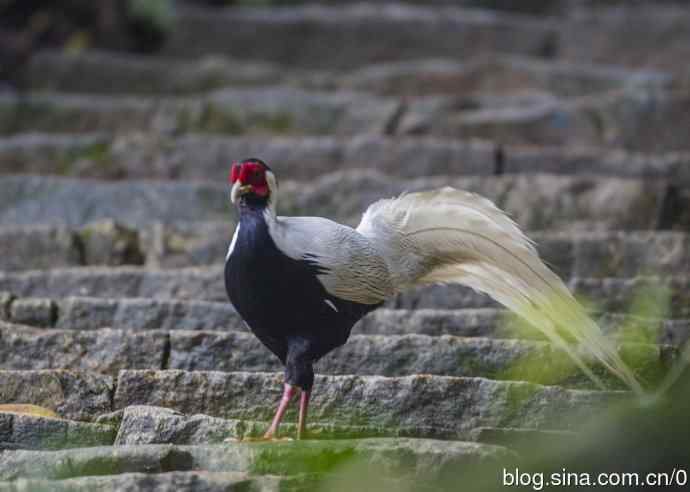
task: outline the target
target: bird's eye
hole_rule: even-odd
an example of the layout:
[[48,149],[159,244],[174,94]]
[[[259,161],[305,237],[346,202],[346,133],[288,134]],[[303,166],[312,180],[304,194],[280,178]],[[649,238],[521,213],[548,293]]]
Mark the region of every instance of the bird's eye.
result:
[[253,184],[258,185],[263,183],[263,175],[260,170],[255,170],[252,174],[249,181]]

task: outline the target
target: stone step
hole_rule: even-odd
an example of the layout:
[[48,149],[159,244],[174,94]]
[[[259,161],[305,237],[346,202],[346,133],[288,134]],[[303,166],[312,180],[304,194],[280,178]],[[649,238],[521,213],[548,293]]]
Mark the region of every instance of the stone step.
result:
[[[139,332],[143,330],[188,331],[248,332],[247,327],[229,302],[218,302],[131,298],[107,299],[88,297],[70,297],[63,299],[35,298],[16,298],[0,292],[0,318],[14,323],[63,330],[93,330],[106,327]],[[473,337],[509,339],[545,340],[541,333],[518,322],[506,310],[493,308],[461,309],[395,309],[381,308],[365,316],[353,329],[353,334],[376,335],[415,335]],[[637,316],[611,313],[594,315],[599,324],[607,335],[634,341],[681,347],[690,336],[690,320],[651,318],[654,313],[647,312]]]
[[277,65],[267,63],[235,60],[225,57],[205,54],[197,60],[181,61],[175,59],[110,52],[88,51],[77,53],[69,53],[58,51],[43,51],[33,55],[24,69],[23,76],[31,89],[61,92],[152,94],[191,94],[230,86],[247,87],[278,84],[285,80],[287,74]]
[[661,6],[658,2],[627,2],[621,7],[609,7],[601,2],[589,1],[589,5],[599,8],[584,9],[573,16],[572,20],[563,25],[559,47],[559,56],[567,60],[611,64],[620,66],[653,68],[674,72],[685,79],[685,88],[690,80],[690,73],[685,65],[678,62],[687,58],[690,53],[690,13],[685,2],[671,2]]
[[[317,376],[310,413],[312,423],[334,423],[345,426],[367,426],[391,428],[428,436],[449,434],[461,438],[469,437],[472,430],[481,427],[517,427],[547,429],[563,429],[575,427],[582,416],[593,418],[614,402],[627,398],[626,393],[577,390],[568,390],[553,386],[542,386],[521,382],[496,381],[479,378],[461,378],[426,375],[420,375],[390,378],[378,376]],[[282,373],[235,373],[169,370],[165,371],[120,371],[113,408],[121,409],[131,405],[165,406],[186,414],[201,413],[216,417],[246,420],[269,421],[282,390]],[[287,421],[294,421],[294,408],[287,415]],[[571,418],[563,419],[563,411],[573,412]]]
[[440,96],[418,99],[409,104],[397,127],[397,133],[451,137],[488,139],[506,145],[586,146],[623,148],[631,151],[654,152],[682,151],[690,149],[686,136],[690,128],[690,98],[687,91],[665,91],[637,89],[620,91],[563,101],[542,98],[530,104],[507,104],[502,107],[481,106],[467,110],[457,106],[453,98]]
[[[581,146],[619,148],[640,152],[690,151],[685,136],[690,128],[688,91],[665,91],[643,88],[624,90],[560,101],[550,96],[477,97],[470,105],[453,96],[425,96],[405,102],[395,98],[352,92],[329,92],[279,87],[245,89],[227,89],[200,96],[187,98],[46,94],[34,93],[24,96],[0,95],[0,135],[24,132],[72,133],[140,131],[167,134],[202,132],[230,135],[256,134],[287,135],[339,135],[386,134],[487,139],[503,145]],[[644,125],[640,121],[652,121],[654,125]]]
[[[91,223],[82,227],[52,226],[0,226],[0,248],[6,252],[0,259],[0,270],[11,271],[86,266],[146,265],[157,268],[176,268],[198,266],[223,265],[233,225],[225,222],[194,222],[165,225],[161,224],[129,228],[108,220]],[[537,244],[541,257],[563,277],[633,277],[640,274],[656,274],[660,275],[690,273],[690,235],[681,232],[661,231],[635,231],[637,232],[564,233],[532,232],[528,234]]]
[[[305,215],[326,217],[355,226],[365,210],[372,202],[408,191],[436,189],[448,186],[475,192],[495,201],[498,206],[506,211],[526,230],[641,230],[662,229],[690,230],[690,188],[677,188],[662,180],[638,180],[584,176],[522,175],[487,176],[437,176],[414,179],[397,179],[372,170],[355,170],[330,173],[307,184],[291,181],[281,182],[278,210],[282,215]],[[229,189],[225,181],[228,168],[218,169],[216,183],[184,182],[179,183],[140,181],[118,183],[37,176],[0,176],[0,226],[44,224],[81,225],[104,219],[112,219],[124,225],[210,221],[229,221],[236,215],[229,199]]]
[[[380,63],[340,73],[331,79],[323,76],[316,87],[345,89],[375,93],[381,95],[412,97],[439,94],[456,96],[458,106],[464,106],[468,109],[493,104],[500,107],[500,102],[514,98],[515,103],[529,102],[530,98],[563,99],[623,89],[667,89],[681,85],[682,81],[665,72],[648,70],[632,71],[609,66],[567,62],[526,57],[494,54],[470,58],[462,62],[449,59],[435,59]],[[306,75],[301,84],[310,84],[310,79]]]
[[[257,438],[264,434],[267,422],[244,421],[233,419],[226,419],[200,414],[190,416],[166,408],[141,405],[134,405],[105,416],[97,420],[111,419],[113,425],[119,426],[115,445],[122,446],[157,444],[197,445],[221,443],[228,438],[240,440]],[[512,449],[526,444],[531,440],[532,446],[537,438],[542,442],[554,442],[574,437],[571,431],[548,431],[536,429],[501,428],[483,427],[471,432],[472,442],[504,446]],[[366,426],[342,426],[335,424],[312,423],[309,427],[308,439],[350,439],[406,437],[423,438],[413,432],[391,428]],[[281,426],[281,436],[295,435],[296,425],[291,422],[284,422]],[[446,433],[445,440],[451,440],[455,437]]]
[[399,111],[397,100],[348,92],[328,93],[280,87],[219,90],[199,97],[159,97],[49,94],[33,93],[25,95],[0,94],[0,134],[27,132],[73,133],[149,131],[165,133],[179,133],[197,131],[226,134],[335,134],[384,133]]
[[0,247],[5,253],[0,260],[0,270],[13,271],[25,269],[47,269],[59,267],[98,265],[116,266],[121,265],[143,265],[146,261],[144,247],[147,242],[140,237],[146,234],[151,236],[155,226],[145,233],[135,229],[122,226],[109,219],[78,228],[62,226],[43,226],[39,225],[21,226],[12,226],[0,228]]
[[[637,1],[622,8],[607,8],[612,3],[586,2],[586,8],[580,10],[582,2],[574,0],[575,9],[568,19],[547,19],[500,13],[493,11],[460,9],[454,1],[451,7],[415,6],[400,4],[369,4],[322,6],[313,5],[263,9],[239,8],[217,9],[186,8],[181,11],[178,24],[165,48],[166,54],[191,58],[210,53],[219,53],[243,59],[273,61],[292,66],[331,68],[348,68],[367,63],[377,63],[388,60],[408,60],[434,56],[464,59],[480,54],[509,53],[636,67],[655,67],[687,75],[686,67],[680,62],[688,57],[690,14],[685,4],[660,6],[656,1],[641,6]],[[257,39],[256,32],[271,32],[272,35]],[[526,2],[503,2],[502,5],[521,5]],[[227,25],[238,26],[228,33]],[[541,5],[554,5],[554,2],[540,2]],[[491,8],[500,2],[490,2]]]
[[[243,59],[275,61],[288,66],[331,68],[345,68],[388,60],[416,59],[430,56],[461,58],[486,53],[502,52],[535,55],[549,55],[556,48],[557,26],[553,22],[491,12],[467,10],[449,7],[440,9],[416,7],[401,4],[383,5],[358,4],[353,6],[304,6],[264,9],[238,8],[218,9],[182,8],[176,25],[164,49],[164,54],[191,58],[210,53],[216,53]],[[271,36],[257,37],[260,32],[270,32]],[[227,28],[228,24],[235,27],[230,32]]]
[[[118,432],[113,444],[121,446],[149,444],[174,444],[183,445],[222,444],[226,439],[239,440],[259,438],[265,433],[268,423],[266,422],[219,418],[201,414],[187,415],[167,408],[141,405],[133,405],[98,418],[96,422],[107,422],[118,427]],[[409,437],[420,438],[420,434],[400,432],[393,428],[376,427],[364,425],[352,426],[345,426],[329,423],[310,424],[309,439],[353,439],[391,437]],[[281,429],[281,436],[294,436],[296,432],[296,424],[286,421]],[[444,436],[447,440],[453,436]]]
[[465,62],[439,58],[368,65],[351,70],[296,70],[274,64],[235,60],[215,55],[187,61],[103,52],[64,53],[47,51],[35,54],[28,63],[24,76],[30,89],[63,92],[90,93],[191,94],[226,87],[274,85],[280,83],[323,90],[353,90],[393,96],[414,96],[434,94],[448,94],[463,97],[470,104],[475,94],[520,94],[524,92],[538,92],[560,97],[571,97],[631,87],[670,88],[674,82],[672,76],[661,72],[639,71],[505,55],[477,56]]
[[[606,411],[609,405],[629,398],[628,393],[565,389],[557,386],[544,386],[523,382],[427,375],[396,377],[343,375],[339,376],[317,376],[310,413],[312,422],[351,428],[391,428],[399,432],[418,437],[449,436],[469,440],[479,427],[509,427],[562,430],[576,427],[582,419],[592,418]],[[56,411],[62,418],[86,421],[132,405],[162,406],[190,415],[198,414],[238,420],[269,422],[282,390],[283,373],[132,370],[121,371],[115,381],[111,376],[85,371],[49,370],[1,370],[0,375],[2,402],[34,404]],[[294,421],[295,409],[290,409],[286,421]],[[101,419],[100,423],[108,423],[113,419]],[[569,419],[562,418],[567,410]]]
[[168,362],[170,339],[168,333],[156,330],[138,331],[103,328],[95,330],[57,330],[36,328],[0,322],[0,370],[34,370],[57,369],[92,371],[117,375],[118,371],[125,369],[163,369]]
[[466,175],[534,174],[591,175],[634,178],[667,178],[677,186],[690,188],[690,153],[666,153],[644,154],[597,148],[571,148],[498,145],[487,141],[447,139],[433,137],[361,135],[350,138],[325,136],[316,137],[256,136],[222,137],[204,134],[171,136],[137,132],[115,136],[93,134],[77,135],[23,134],[0,138],[0,173],[30,173],[106,179],[161,179],[211,181],[233,160],[249,156],[259,156],[280,171],[281,178],[308,181],[327,173],[339,170],[372,169],[397,177],[414,178],[437,175],[461,176]]
[[[69,269],[40,270],[20,272],[0,272],[0,290],[22,297],[59,298],[74,296],[96,297],[105,299],[122,298],[143,298],[227,302],[222,267],[188,268],[173,270],[154,270],[131,267],[107,268],[85,267]],[[610,278],[574,278],[569,281],[569,285],[576,295],[590,300],[598,311],[620,312],[644,316],[649,314],[629,310],[636,308],[633,304],[641,295],[646,296],[659,310],[668,301],[669,306],[665,316],[675,318],[690,317],[690,276],[680,275],[663,277]],[[490,307],[496,306],[488,297],[461,286],[451,285],[416,288],[405,292],[387,302],[386,307],[401,309],[456,309]]]
[[[23,449],[52,450],[112,445],[123,446],[154,444],[197,445],[221,444],[228,439],[241,440],[259,438],[265,431],[267,423],[263,422],[219,418],[201,414],[186,415],[167,408],[141,405],[133,405],[121,410],[100,416],[92,423],[11,412],[0,412],[0,426],[1,432],[0,451]],[[337,424],[317,424],[309,426],[309,439],[345,439],[419,437],[419,434],[401,432],[394,428],[378,428],[365,425],[353,426],[341,426]],[[548,438],[553,435],[566,436],[568,431],[542,431],[537,429],[479,428],[471,435],[476,442],[512,446],[516,440],[512,437]],[[297,426],[287,421],[281,429],[283,436],[294,435]],[[446,439],[453,437],[447,434]]]
[[[234,331],[215,332],[203,331],[166,331],[152,330],[140,332],[109,329],[83,331],[38,329],[0,322],[0,370],[66,369],[71,370],[89,370],[116,375],[122,369],[162,369],[269,372],[284,370],[282,364],[258,340],[253,334]],[[498,380],[528,381],[537,383],[586,388],[592,387],[591,381],[572,364],[566,354],[545,342],[419,335],[352,335],[345,345],[322,359],[314,368],[318,374],[403,376],[413,374],[430,374],[463,377],[485,377]],[[621,356],[643,381],[651,386],[660,381],[677,359],[677,351],[668,346],[627,344],[618,346]],[[596,372],[615,389],[624,387],[603,368],[595,365]],[[583,358],[588,359],[586,352],[582,352]]]
[[0,412],[0,452],[9,449],[24,449],[49,450],[70,448],[109,445],[114,442],[117,432],[117,428],[111,425],[99,423],[92,423],[7,412]]
[[[301,475],[310,474],[312,482],[324,478],[323,474],[341,472],[343,468],[356,466],[362,474],[377,471],[377,477],[410,481],[424,487],[456,473],[468,472],[479,466],[498,470],[500,466],[514,463],[516,455],[502,447],[472,443],[409,439],[363,439],[358,440],[314,441],[271,443],[238,443],[219,446],[174,446],[164,445],[108,446],[52,452],[18,451],[0,457],[0,477],[5,480],[32,478],[26,484],[54,483],[36,480],[60,480],[63,487],[55,490],[95,490],[86,486],[99,486],[99,490],[121,490],[125,487],[144,488],[148,490],[231,490],[277,490],[291,485],[290,490],[302,490],[308,479]],[[289,482],[279,476],[293,477]],[[280,475],[263,478],[256,475]],[[212,488],[201,489],[207,482]],[[145,481],[143,473],[150,474]]]
[[[683,318],[690,314],[690,298],[688,294],[688,284],[690,277],[683,276],[675,277],[639,277],[626,279],[616,278],[572,278],[567,284],[572,292],[596,311],[624,313],[644,316],[647,309],[654,311],[660,309],[666,317]],[[388,302],[388,307],[403,309],[433,308],[438,309],[457,309],[471,307],[489,307],[493,304],[485,297],[469,292],[461,286],[448,285],[450,286],[435,286],[413,289],[405,292]]]
[[115,380],[110,376],[94,372],[59,370],[23,370],[11,371],[0,370],[0,399],[3,403],[32,404],[47,408],[56,412],[60,417],[71,420],[90,421],[98,416],[113,411],[112,405],[115,386]]
[[[120,473],[112,475],[93,475],[63,479],[19,478],[13,481],[0,481],[0,492],[34,491],[79,492],[137,490],[145,490],[155,492],[177,491],[182,492],[225,492],[229,490],[248,490],[267,491],[280,490],[284,487],[289,490],[293,487],[304,487],[313,483],[309,478],[303,477],[256,476],[248,473],[234,472],[183,471],[155,473],[146,470],[141,472]],[[113,455],[117,452],[117,448],[113,448]],[[125,459],[133,458],[130,453]]]
[[[564,387],[593,388],[591,381],[575,367],[565,353],[544,342],[474,338],[464,338],[449,336],[432,337],[425,335],[352,335],[345,345],[322,359],[315,367],[317,374],[344,375],[377,375],[390,377],[417,374],[463,377],[483,377],[496,380],[527,381],[542,384],[557,384]],[[170,356],[167,368],[171,369],[221,371],[250,371],[263,372],[282,371],[283,367],[279,360],[271,355],[251,333],[187,332],[179,331],[170,333]],[[678,353],[673,348],[648,345],[625,345],[619,347],[621,356],[642,380],[653,386],[660,381],[677,360]],[[597,367],[596,372],[613,388],[626,389],[602,367]]]
[[[503,340],[508,339],[537,340],[545,341],[543,334],[534,327],[526,326],[507,310],[498,308],[438,309],[394,309],[382,308],[371,313],[361,320],[353,329],[353,334],[383,335],[400,334],[437,336],[448,335],[458,337],[478,337]],[[590,313],[606,335],[617,340],[625,340],[680,347],[690,339],[690,320],[680,319],[663,319],[649,317],[650,313],[645,317],[615,313]]]

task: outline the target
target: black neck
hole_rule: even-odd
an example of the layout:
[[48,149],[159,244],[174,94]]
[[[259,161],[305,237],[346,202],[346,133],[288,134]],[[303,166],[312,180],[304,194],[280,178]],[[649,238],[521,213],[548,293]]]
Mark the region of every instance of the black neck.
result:
[[244,214],[248,213],[252,214],[257,212],[262,213],[268,206],[268,197],[259,197],[255,195],[249,194],[250,195],[245,195],[240,198],[239,205],[240,217]]

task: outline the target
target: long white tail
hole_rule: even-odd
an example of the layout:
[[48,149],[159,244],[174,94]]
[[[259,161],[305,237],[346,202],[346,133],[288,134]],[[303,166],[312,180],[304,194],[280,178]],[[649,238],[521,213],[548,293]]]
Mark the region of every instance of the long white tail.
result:
[[378,245],[387,259],[396,284],[403,290],[412,286],[437,283],[460,283],[487,294],[537,328],[553,343],[567,352],[576,364],[600,387],[605,388],[603,383],[584,362],[559,329],[563,330],[639,395],[644,392],[632,371],[620,358],[614,346],[602,334],[595,322],[589,318],[561,280],[541,260],[533,244],[510,218],[487,199],[475,194],[449,188],[439,190],[405,194],[397,198],[376,202],[367,209],[357,230]]

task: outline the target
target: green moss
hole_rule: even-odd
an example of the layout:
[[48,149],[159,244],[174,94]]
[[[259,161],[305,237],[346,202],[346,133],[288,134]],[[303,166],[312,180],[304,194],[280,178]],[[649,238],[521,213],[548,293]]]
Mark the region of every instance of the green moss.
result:
[[469,357],[468,354],[460,354],[456,359],[458,367],[460,371],[458,375],[465,377],[482,377],[490,379],[495,379],[496,377],[500,377],[497,372],[495,365],[491,363],[487,364],[483,361],[486,360],[479,354],[471,354]]
[[211,104],[207,104],[203,110],[196,125],[192,124],[186,125],[192,129],[227,134],[237,135],[245,133],[245,125],[243,124],[241,115],[234,110],[225,108],[221,109]]
[[532,384],[520,383],[507,384],[505,399],[505,410],[501,418],[500,426],[510,427],[514,426],[514,422],[520,420],[522,415],[526,412],[527,405],[541,389],[537,386]]
[[580,374],[579,370],[567,354],[554,348],[528,355],[519,359],[503,371],[499,371],[495,376],[499,379],[522,381],[528,381],[541,384],[558,384]]
[[275,113],[277,114],[265,115],[261,115],[255,118],[252,126],[260,129],[267,130],[272,133],[277,134],[289,134],[294,127],[292,114],[284,113]]
[[113,475],[122,473],[126,470],[122,470],[122,462],[112,456],[99,457],[84,461],[76,460],[72,460],[69,456],[60,462],[55,471],[55,477],[57,480],[83,476],[92,476]]
[[260,443],[252,444],[254,455],[254,459],[251,472],[258,474],[292,475],[298,473],[326,473],[331,472],[345,464],[352,461],[355,455],[354,446],[345,445],[341,442],[336,445],[330,442],[306,441],[294,442]]
[[99,142],[83,147],[71,149],[58,157],[56,161],[56,171],[58,175],[71,176],[76,174],[75,163],[79,161],[86,160],[90,161],[92,171],[87,174],[92,175],[114,177],[118,172],[111,155],[109,143]]

